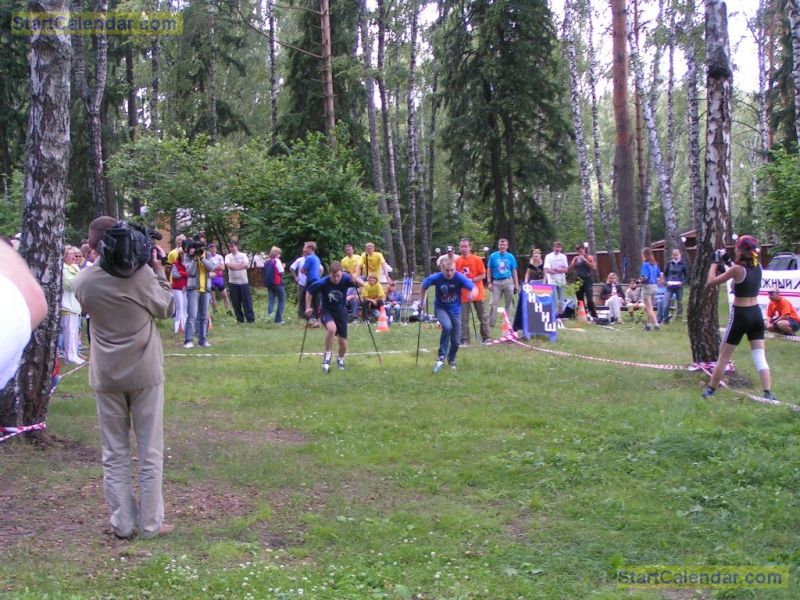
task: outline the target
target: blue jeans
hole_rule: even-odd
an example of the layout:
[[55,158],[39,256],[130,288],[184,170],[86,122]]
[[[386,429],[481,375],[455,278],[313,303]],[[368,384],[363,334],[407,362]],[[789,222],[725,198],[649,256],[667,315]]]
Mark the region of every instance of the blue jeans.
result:
[[187,319],[185,327],[185,342],[191,342],[195,334],[198,336],[198,342],[202,344],[207,341],[209,294],[205,292],[200,292],[197,290],[186,290],[187,308]]
[[442,329],[440,337],[439,354],[439,359],[447,358],[448,363],[454,363],[460,345],[461,317],[460,313],[454,314],[442,308],[434,307],[435,315],[440,324]]
[[274,322],[277,323],[282,323],[282,314],[284,309],[286,296],[284,286],[267,286],[268,296],[267,316],[271,315],[275,304],[277,304]]
[[682,304],[683,286],[675,286],[677,287],[668,286],[665,296],[666,313],[665,317],[669,315],[669,307],[671,306],[672,298],[675,297],[677,301],[677,311],[676,318],[679,319],[682,317],[683,308]]

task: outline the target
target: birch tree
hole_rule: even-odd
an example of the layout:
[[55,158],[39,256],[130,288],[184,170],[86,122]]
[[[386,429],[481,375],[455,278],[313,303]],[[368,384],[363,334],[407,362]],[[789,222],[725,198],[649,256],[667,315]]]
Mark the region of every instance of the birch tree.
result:
[[572,16],[573,8],[569,0],[565,3],[564,32],[567,44],[567,53],[571,84],[570,93],[574,127],[579,164],[580,180],[584,213],[584,219],[588,241],[590,245],[590,251],[593,256],[596,252],[596,240],[589,163],[583,127],[580,100],[580,87],[575,45],[575,35]]
[[[47,413],[52,382],[51,378],[56,360],[61,298],[64,219],[70,146],[70,80],[71,46],[69,38],[61,33],[46,36],[35,32],[31,38],[30,63],[30,98],[24,170],[22,236],[20,252],[44,290],[49,314],[33,333],[31,341],[23,354],[22,364],[16,377],[12,377],[0,394],[0,424],[7,426],[32,425],[42,422]],[[30,12],[65,14],[68,20],[70,7],[65,0],[33,0],[27,5]]]
[[[662,208],[665,220],[666,232],[665,238],[668,246],[674,248],[680,248],[684,254],[683,244],[678,234],[677,225],[677,220],[672,197],[672,191],[661,151],[654,115],[650,103],[644,102],[642,106],[643,115],[648,131],[650,146],[650,155],[658,177]],[[644,77],[643,68],[633,30],[629,28],[628,35],[631,51],[630,57],[634,70],[634,77],[637,89],[644,97]]]
[[730,189],[730,173],[728,169],[728,157],[730,142],[730,129],[725,123],[732,117],[726,109],[732,74],[728,41],[726,5],[719,0],[705,0],[705,27],[707,79],[707,100],[705,196],[699,211],[700,220],[697,241],[697,255],[693,268],[687,315],[689,336],[694,362],[711,362],[717,360],[720,338],[718,327],[718,291],[716,287],[706,286],[706,275],[710,266],[714,249],[724,238],[719,217],[720,209],[727,201]]

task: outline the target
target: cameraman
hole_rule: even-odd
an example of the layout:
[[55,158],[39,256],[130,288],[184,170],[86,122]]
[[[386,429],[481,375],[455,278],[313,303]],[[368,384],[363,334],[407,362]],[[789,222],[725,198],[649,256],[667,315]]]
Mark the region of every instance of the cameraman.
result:
[[211,346],[207,339],[208,329],[208,311],[210,299],[208,273],[213,270],[215,264],[206,257],[204,241],[196,239],[187,239],[184,243],[184,252],[181,257],[187,274],[187,284],[185,288],[187,303],[187,319],[185,329],[184,348],[194,348],[193,340],[195,333],[198,338],[198,346],[206,348]]
[[[85,312],[90,316],[91,340],[89,382],[96,394],[97,412],[101,438],[105,496],[111,511],[110,521],[113,532],[118,538],[131,539],[137,530],[144,539],[168,534],[174,527],[165,523],[162,492],[163,454],[163,350],[155,319],[171,317],[175,306],[170,286],[159,258],[164,252],[155,247],[151,254],[151,261],[137,269],[128,277],[114,276],[105,269],[108,265],[104,255],[94,265],[83,270],[75,278],[75,293]],[[96,250],[108,230],[116,225],[116,219],[106,216],[95,219],[89,226],[89,245]],[[138,452],[138,481],[140,497],[137,505],[131,481],[131,454],[129,433],[132,423]]]
[[717,361],[709,382],[703,393],[704,398],[712,396],[718,387],[725,368],[742,337],[746,334],[750,343],[752,360],[759,374],[764,392],[763,398],[774,400],[775,397],[771,390],[771,375],[765,354],[764,343],[765,324],[757,301],[762,281],[762,271],[759,261],[759,242],[754,236],[743,235],[736,241],[734,262],[722,249],[716,252],[707,277],[707,285],[716,286],[732,279],[734,297],[731,308],[731,316],[721,342]]

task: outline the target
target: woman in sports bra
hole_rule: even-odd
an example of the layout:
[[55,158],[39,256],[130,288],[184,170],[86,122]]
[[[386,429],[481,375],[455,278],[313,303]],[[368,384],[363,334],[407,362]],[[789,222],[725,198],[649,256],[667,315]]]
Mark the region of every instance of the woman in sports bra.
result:
[[707,284],[715,286],[732,279],[734,299],[731,308],[729,321],[721,342],[717,361],[709,382],[703,393],[704,398],[712,396],[717,389],[725,368],[742,337],[746,334],[750,344],[752,360],[758,372],[764,392],[762,397],[772,400],[776,399],[771,390],[771,375],[764,350],[764,322],[760,306],[757,301],[762,279],[762,271],[759,261],[759,242],[754,236],[745,235],[738,238],[735,248],[735,261],[728,269],[718,274],[720,255],[716,255],[708,273]]

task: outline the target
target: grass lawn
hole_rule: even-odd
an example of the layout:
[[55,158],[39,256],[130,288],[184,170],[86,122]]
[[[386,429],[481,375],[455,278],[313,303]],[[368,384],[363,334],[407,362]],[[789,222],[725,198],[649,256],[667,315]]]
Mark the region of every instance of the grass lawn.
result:
[[[531,349],[511,344],[461,349],[458,370],[431,374],[439,330],[423,325],[419,366],[415,366],[417,324],[375,335],[383,363],[378,363],[365,325],[352,327],[347,370],[323,375],[318,354],[297,359],[303,332],[294,320],[281,327],[263,321],[264,297],[258,296],[256,325],[240,325],[227,315],[215,319],[210,349],[184,350],[166,322],[161,327],[167,356],[165,498],[168,521],[178,526],[174,535],[159,540],[122,542],[102,533],[107,524],[94,402],[85,368],[64,378],[51,402],[47,426],[56,443],[43,451],[18,442],[0,447],[0,596],[8,598],[367,598],[484,599],[800,598],[800,452],[800,414],[753,402],[729,390],[720,390],[712,401],[700,399],[704,376],[684,370],[656,370],[547,354],[536,347],[620,360],[685,366],[692,360],[684,322],[651,333],[628,322],[614,329],[569,323],[555,344],[533,339]],[[717,591],[617,589],[614,573],[619,566],[654,565],[787,565],[790,571],[788,588],[773,590],[738,589]],[[800,404],[799,343],[769,339],[767,353],[779,399]],[[744,344],[735,355],[738,386],[756,392],[758,380]],[[308,330],[305,352],[321,352],[322,330]]]

